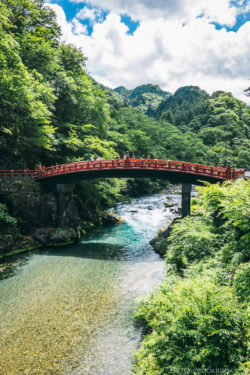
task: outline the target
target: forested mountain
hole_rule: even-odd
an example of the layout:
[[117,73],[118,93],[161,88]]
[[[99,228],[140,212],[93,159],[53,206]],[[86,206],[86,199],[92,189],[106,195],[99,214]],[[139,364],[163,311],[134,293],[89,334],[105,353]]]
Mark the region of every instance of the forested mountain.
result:
[[202,139],[204,144],[210,147],[212,153],[224,154],[224,159],[228,160],[232,163],[242,167],[249,168],[250,161],[249,154],[249,145],[250,109],[246,104],[234,98],[230,93],[220,92],[216,92],[211,96],[197,87],[184,87],[177,90],[175,94],[160,104],[155,114],[158,119],[172,119],[172,123],[179,128],[182,132],[186,133],[191,131],[196,134]]
[[[149,84],[140,86],[132,90],[127,90],[123,87],[112,90],[97,83],[86,73],[85,66],[86,57],[75,46],[63,44],[60,40],[60,29],[56,23],[54,12],[44,5],[44,0],[0,0],[0,144],[1,148],[0,169],[17,169],[34,168],[36,164],[50,165],[88,159],[92,157],[113,158],[117,155],[122,156],[127,150],[139,157],[148,154],[153,158],[180,160],[212,164],[231,162],[234,166],[248,168],[250,163],[249,144],[250,108],[229,93],[217,92],[211,96],[197,87],[184,87],[171,94],[162,90],[156,85]],[[76,194],[81,211],[86,216],[91,212],[98,212],[115,203],[122,193],[131,186],[131,182],[119,180],[105,180],[81,183]],[[158,184],[144,181],[140,186],[148,192]],[[133,183],[134,193],[138,193],[139,185]]]
[[163,91],[158,85],[148,84],[146,85],[142,85],[135,88],[136,89],[128,90],[122,86],[113,89],[122,96],[127,104],[137,108],[149,116],[155,112],[161,102],[165,99],[170,96],[170,93]]
[[[250,164],[250,155],[249,151],[250,147],[249,137],[250,119],[250,108],[243,102],[235,98],[229,93],[219,91],[210,96],[208,93],[195,86],[190,86],[179,88],[173,95],[165,92],[161,96],[157,86],[149,85],[145,85],[131,90],[126,90],[123,86],[114,90],[120,93],[128,105],[132,106],[154,118],[158,123],[165,124],[172,124],[175,131],[176,136],[181,134],[181,139],[178,138],[177,144],[179,145],[180,153],[172,152],[167,154],[169,158],[174,157],[192,161],[196,160],[211,164],[225,164],[226,161],[238,167],[249,168]],[[146,95],[152,88],[153,96],[161,98],[156,106],[156,98],[153,106],[148,103],[147,109],[141,104],[140,99],[141,95]],[[176,149],[175,144],[170,137],[167,143],[164,139],[165,147],[172,151]],[[193,149],[191,138],[198,142],[197,148]]]
[[[46,165],[71,161],[99,156],[103,158],[114,157],[117,153],[121,155],[128,150],[138,155],[149,154],[156,158],[166,158],[217,164],[226,160],[239,167],[249,167],[249,140],[250,108],[229,93],[217,92],[211,96],[197,87],[182,87],[172,95],[155,85],[142,85],[130,91],[121,86],[113,91],[97,84],[85,71],[85,56],[74,47],[60,42],[60,31],[55,21],[55,14],[39,0],[7,0],[0,1],[1,19],[0,28],[1,44],[0,97],[1,104],[0,115],[1,168],[32,168],[39,161]],[[144,114],[150,112],[150,117]]]
[[[250,168],[250,107],[230,94],[219,91],[211,95],[195,86],[181,87],[173,95],[152,84],[143,85],[129,91],[122,86],[112,90],[97,83],[87,73],[85,67],[86,57],[76,47],[60,42],[60,29],[56,23],[55,13],[45,5],[45,0],[0,0],[0,169],[33,169],[38,163],[47,166],[99,157],[103,159],[121,157],[128,151],[138,157],[149,155],[154,158],[190,161],[214,165],[231,163],[235,167]],[[178,222],[165,244],[164,252],[168,263],[167,268],[172,276],[150,300],[142,305],[138,316],[147,322],[148,335],[139,353],[134,368],[136,374],[182,373],[184,369],[196,372],[211,370],[216,364],[216,370],[239,375],[246,371],[246,326],[245,312],[249,289],[249,215],[249,182],[238,181],[234,184],[214,185],[201,193],[193,207],[194,215]],[[65,199],[66,204],[64,228],[59,228],[59,192],[43,189],[33,178],[0,178],[0,257],[41,246],[49,246],[74,242],[96,224],[100,224],[103,211],[130,195],[155,192],[163,186],[159,181],[115,179],[105,179],[77,183],[73,194]],[[51,235],[56,234],[55,241],[51,243]],[[61,242],[58,235],[64,231]]]

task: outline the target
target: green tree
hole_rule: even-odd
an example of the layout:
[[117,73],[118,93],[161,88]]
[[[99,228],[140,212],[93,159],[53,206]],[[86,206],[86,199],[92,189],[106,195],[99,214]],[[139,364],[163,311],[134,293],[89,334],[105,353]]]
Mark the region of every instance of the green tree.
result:
[[159,291],[154,293],[147,302],[142,302],[136,317],[145,321],[149,332],[144,339],[143,343],[136,355],[137,362],[134,368],[134,373],[138,375],[160,375],[182,373],[183,369],[187,369],[191,371],[213,370],[217,369],[230,371],[235,375],[240,373],[239,368],[246,356],[246,337],[245,326],[246,318],[244,313],[238,306],[231,293],[230,288],[218,286],[208,278],[196,278],[198,279],[177,280],[173,282],[167,280],[161,287]]
[[250,263],[243,263],[237,268],[234,280],[234,291],[236,296],[238,297],[239,301],[249,301],[250,297]]

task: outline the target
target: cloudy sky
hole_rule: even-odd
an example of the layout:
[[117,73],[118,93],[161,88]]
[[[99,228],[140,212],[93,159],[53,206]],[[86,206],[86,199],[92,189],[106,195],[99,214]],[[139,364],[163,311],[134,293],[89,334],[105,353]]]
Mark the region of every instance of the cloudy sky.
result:
[[217,90],[231,91],[236,97],[246,101],[244,89],[250,86],[250,0],[104,0],[47,0],[48,4],[56,13],[58,22],[62,29],[62,40],[72,44],[81,49],[87,58],[87,69],[90,75],[98,81],[112,88],[122,85],[130,89],[142,84],[150,83],[157,84],[164,90],[172,92],[185,85],[197,85],[211,93]]

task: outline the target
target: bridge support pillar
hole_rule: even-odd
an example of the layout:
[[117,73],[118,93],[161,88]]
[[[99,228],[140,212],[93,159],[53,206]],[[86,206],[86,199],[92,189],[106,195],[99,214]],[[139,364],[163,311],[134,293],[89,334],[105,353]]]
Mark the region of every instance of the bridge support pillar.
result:
[[190,207],[191,195],[192,185],[189,183],[183,183],[182,186],[182,218],[183,218],[190,215]]
[[66,220],[67,214],[68,209],[72,200],[73,191],[74,191],[75,184],[57,184],[57,197],[58,202],[57,217],[57,224],[60,228],[64,228],[66,224]]

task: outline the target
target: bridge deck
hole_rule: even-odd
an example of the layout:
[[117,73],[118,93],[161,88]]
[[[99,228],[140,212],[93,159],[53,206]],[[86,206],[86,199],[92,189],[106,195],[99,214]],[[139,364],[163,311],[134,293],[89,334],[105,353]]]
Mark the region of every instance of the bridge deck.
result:
[[[160,178],[165,173],[166,176],[175,175],[179,174],[188,177],[192,180],[193,179],[204,178],[210,181],[221,181],[231,179],[235,179],[240,176],[244,177],[244,169],[232,169],[229,165],[225,168],[218,166],[212,166],[194,163],[178,161],[151,159],[138,159],[128,158],[126,159],[118,159],[94,161],[83,161],[47,167],[38,167],[34,170],[0,170],[0,176],[8,177],[9,176],[30,176],[39,181],[48,180],[58,180],[59,176],[61,181],[65,177],[79,178],[116,177],[137,177],[136,171],[141,172],[137,174],[140,177],[147,177],[151,174]],[[88,172],[85,176],[83,175]]]

